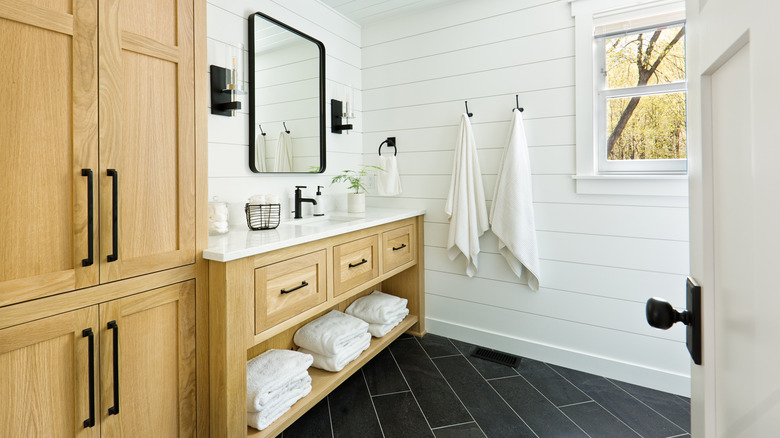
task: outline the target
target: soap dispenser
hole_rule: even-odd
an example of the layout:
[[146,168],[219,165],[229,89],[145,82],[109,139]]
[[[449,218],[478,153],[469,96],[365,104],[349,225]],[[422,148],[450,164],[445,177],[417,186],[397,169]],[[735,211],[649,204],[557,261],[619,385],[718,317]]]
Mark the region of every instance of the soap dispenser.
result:
[[324,216],[325,212],[324,204],[324,200],[322,195],[321,190],[324,186],[317,186],[317,190],[314,198],[316,203],[313,207],[313,216]]

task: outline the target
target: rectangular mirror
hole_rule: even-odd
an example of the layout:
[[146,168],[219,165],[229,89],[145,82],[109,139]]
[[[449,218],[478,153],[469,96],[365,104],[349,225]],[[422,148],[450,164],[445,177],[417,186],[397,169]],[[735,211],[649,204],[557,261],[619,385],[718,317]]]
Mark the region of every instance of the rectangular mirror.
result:
[[321,42],[258,11],[249,16],[249,132],[250,136],[249,165],[252,172],[259,173],[322,173],[325,169],[325,49]]

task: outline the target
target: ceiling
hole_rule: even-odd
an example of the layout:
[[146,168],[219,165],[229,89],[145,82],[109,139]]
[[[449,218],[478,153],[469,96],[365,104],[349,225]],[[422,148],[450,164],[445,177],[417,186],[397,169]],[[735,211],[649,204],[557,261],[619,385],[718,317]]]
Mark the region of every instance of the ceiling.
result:
[[319,0],[343,15],[361,25],[373,22],[387,19],[419,10],[427,9],[454,0]]

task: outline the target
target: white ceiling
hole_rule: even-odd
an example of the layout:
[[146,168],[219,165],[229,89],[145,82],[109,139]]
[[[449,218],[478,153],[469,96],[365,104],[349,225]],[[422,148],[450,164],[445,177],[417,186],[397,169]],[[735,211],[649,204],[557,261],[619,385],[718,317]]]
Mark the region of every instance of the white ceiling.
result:
[[412,12],[418,10],[426,9],[454,0],[320,0],[343,15],[361,25],[394,17]]

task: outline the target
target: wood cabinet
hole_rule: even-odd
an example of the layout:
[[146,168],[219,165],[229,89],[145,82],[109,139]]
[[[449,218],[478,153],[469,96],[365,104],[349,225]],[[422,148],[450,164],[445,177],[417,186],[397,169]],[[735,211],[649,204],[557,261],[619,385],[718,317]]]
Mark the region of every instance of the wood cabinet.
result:
[[339,295],[378,276],[379,272],[379,244],[377,235],[372,235],[361,239],[334,246],[333,253],[334,267],[333,271],[334,279],[334,294]]

